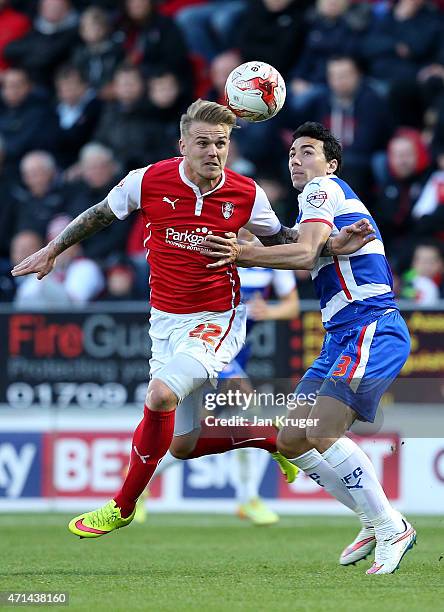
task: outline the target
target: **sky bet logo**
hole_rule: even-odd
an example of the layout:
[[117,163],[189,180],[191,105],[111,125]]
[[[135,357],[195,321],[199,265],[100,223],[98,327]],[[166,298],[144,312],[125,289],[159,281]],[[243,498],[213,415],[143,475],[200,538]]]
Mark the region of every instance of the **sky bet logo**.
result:
[[177,231],[173,228],[167,228],[165,241],[166,243],[176,247],[188,250],[200,250],[199,246],[205,239],[207,235],[211,235],[213,232],[206,227],[199,228],[199,227],[194,230]]
[[[341,479],[348,489],[361,489],[364,487],[360,484],[361,480],[361,477],[363,473],[362,468],[358,466],[353,472],[345,476]],[[351,484],[353,478],[356,482],[353,484]]]

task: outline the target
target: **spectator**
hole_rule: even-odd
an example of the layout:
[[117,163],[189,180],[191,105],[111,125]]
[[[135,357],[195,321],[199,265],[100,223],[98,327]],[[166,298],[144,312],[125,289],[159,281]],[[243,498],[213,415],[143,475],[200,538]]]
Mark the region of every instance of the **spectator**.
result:
[[419,69],[424,66],[434,57],[439,41],[440,28],[439,19],[437,15],[424,0],[399,0],[385,17],[380,18],[374,17],[368,32],[361,40],[361,51],[368,64],[370,74],[375,78],[389,83],[396,79],[414,81]]
[[162,127],[153,113],[146,98],[145,82],[139,68],[125,64],[115,72],[114,84],[115,100],[106,104],[95,134],[95,140],[112,149],[118,160],[123,164],[126,171],[136,167],[144,166],[159,159],[158,154],[166,144]]
[[420,195],[412,211],[412,217],[416,220],[415,227],[415,234],[422,237],[433,236],[438,239],[444,240],[444,148],[437,156],[437,163],[438,169],[430,177]]
[[193,83],[191,67],[188,56],[189,52],[184,41],[181,31],[173,20],[157,12],[153,0],[125,0],[125,11],[120,30],[120,35],[123,40],[123,44],[128,60],[134,64],[143,64],[146,72],[156,72],[161,68],[175,73],[181,81],[183,88],[192,91]]
[[94,92],[88,85],[77,68],[66,64],[56,72],[55,82],[57,97],[56,111],[58,119],[57,153],[60,166],[65,168],[76,161],[81,147],[90,141],[99,120],[101,105],[97,99]]
[[146,126],[148,132],[147,137],[149,144],[149,149],[144,164],[178,154],[177,146],[179,135],[177,120],[192,101],[182,89],[180,82],[174,73],[162,71],[148,78],[147,89],[147,114],[148,120]]
[[0,134],[3,138],[5,143],[5,162],[7,166],[14,169],[23,155],[32,149],[52,149],[56,138],[56,119],[46,100],[33,91],[32,83],[24,69],[10,68],[3,74],[0,109]]
[[111,24],[107,13],[96,5],[85,10],[81,17],[80,24],[80,36],[83,43],[73,52],[72,62],[81,72],[83,77],[90,86],[95,89],[98,95],[106,99],[110,97],[111,84],[116,68],[123,61],[124,55],[122,47],[111,38]]
[[[80,179],[69,185],[64,210],[70,217],[75,217],[93,204],[104,200],[113,186],[118,183],[120,174],[118,166],[111,150],[97,143],[89,143],[82,148],[80,154]],[[115,256],[122,256],[125,252],[126,243],[132,222],[130,219],[123,222],[112,224],[104,237],[100,234],[82,242],[83,251],[85,256],[98,261],[100,265],[106,265],[108,258]]]
[[5,144],[0,136],[0,191],[1,195],[0,206],[0,302],[11,300],[15,290],[15,286],[10,271],[11,267],[9,258],[11,239],[16,230],[17,220],[17,210],[11,195],[11,182],[10,173],[5,172],[3,162]]
[[188,105],[190,101],[174,73],[159,70],[158,74],[150,75],[147,81],[147,97],[143,96],[145,92],[143,78],[138,69],[131,66],[119,68],[115,82],[116,102],[108,104],[96,134],[98,140],[112,147],[115,151],[117,156],[126,166],[143,165],[177,154],[177,144],[178,136],[177,119]]
[[34,20],[32,30],[22,38],[8,44],[4,52],[6,59],[15,66],[19,66],[27,70],[35,78],[36,82],[40,82],[46,85],[50,85],[52,76],[57,67],[68,59],[72,49],[78,41],[78,35],[77,31],[78,17],[69,0],[40,0],[37,15]]
[[292,72],[293,79],[291,85],[293,92],[299,95],[308,91],[313,84],[324,84],[326,80],[326,68],[327,60],[333,56],[342,55],[352,55],[357,49],[357,34],[350,26],[346,17],[346,12],[349,4],[348,0],[317,0],[316,10],[311,16],[302,54],[295,68]]
[[[328,127],[341,142],[343,147],[343,169],[341,175],[367,202],[370,196],[371,184],[370,162],[373,154],[384,149],[391,134],[391,121],[384,101],[374,89],[363,78],[360,70],[353,57],[340,56],[331,58],[327,62],[327,72],[328,90],[327,94],[321,93],[310,99],[306,99],[303,105],[297,104],[293,106],[295,115],[290,119],[286,119],[288,124],[298,124],[310,119],[322,123]],[[289,99],[289,109],[293,105]]]
[[129,260],[123,259],[112,263],[106,270],[106,288],[101,300],[114,301],[120,301],[135,300],[141,297],[137,293],[135,286],[135,271],[133,266]]
[[24,36],[29,30],[31,26],[30,21],[27,16],[11,7],[9,0],[0,0],[0,75],[9,65],[5,59],[3,53],[4,48],[11,42]]
[[164,116],[167,121],[177,120],[177,117],[182,114],[191,101],[184,93],[181,89],[180,82],[175,74],[167,71],[161,71],[150,76],[147,83],[148,89],[148,101],[153,110],[153,114],[160,119]]
[[[43,247],[43,239],[39,234],[30,230],[24,230],[13,235],[11,242],[10,259],[13,267],[38,250]],[[15,280],[20,282],[21,279],[16,278]]]
[[17,220],[17,210],[11,194],[12,184],[10,173],[6,172],[4,166],[5,148],[5,144],[0,135],[0,191],[1,195],[0,206],[0,269],[9,269],[9,255],[11,239],[16,230]]
[[244,62],[253,59],[268,62],[280,71],[285,78],[298,59],[302,50],[305,29],[304,22],[304,11],[308,5],[309,1],[283,0],[247,0],[247,7],[248,19],[244,19],[238,30],[238,41],[233,41],[232,47],[238,47]]
[[389,255],[395,267],[402,267],[402,261],[406,249],[401,246],[413,228],[412,217],[412,209],[421,192],[429,174],[429,167],[430,161],[428,152],[418,131],[410,129],[404,129],[398,131],[388,144],[388,177],[381,186],[379,196],[374,209],[374,215],[382,234]]
[[184,35],[186,43],[190,51],[201,56],[210,62],[219,54],[233,47],[233,31],[238,27],[239,21],[246,9],[247,2],[243,0],[212,0],[193,6],[186,7],[176,13],[176,20]]
[[437,125],[440,107],[444,108],[444,40],[442,40],[435,57],[432,62],[423,68],[418,72],[417,79],[421,94],[425,110],[424,123],[430,139],[433,137],[433,133],[436,123]]
[[30,230],[24,230],[13,235],[10,244],[10,251],[8,257],[9,264],[7,269],[3,268],[0,278],[0,296],[2,302],[9,302],[13,301],[16,291],[22,280],[17,278],[12,277],[10,271],[12,266],[17,264],[43,246],[43,242],[40,235]]
[[418,304],[425,306],[430,306],[436,304],[443,294],[444,282],[444,261],[442,251],[439,243],[430,242],[422,243],[416,246],[412,260],[412,267],[402,277],[402,282],[401,297],[413,300]]
[[420,127],[423,110],[418,87],[415,81],[419,70],[430,63],[435,56],[441,35],[440,20],[434,9],[423,0],[399,0],[386,15],[374,17],[370,28],[361,41],[361,53],[368,66],[369,74],[377,80],[382,82],[390,93],[390,103],[399,125],[406,125]]
[[440,98],[438,103],[436,106],[436,113],[433,137],[432,138],[432,145],[435,155],[444,150],[444,92]]
[[[29,308],[29,303],[36,307],[42,307],[46,308],[75,305],[81,306],[97,297],[104,288],[104,278],[99,266],[93,261],[82,256],[82,245],[76,244],[66,250],[57,257],[55,267],[51,275],[41,280],[37,280],[36,275],[25,277],[20,280],[14,300],[14,305],[18,308]],[[49,225],[48,230],[47,241],[54,239],[68,224],[72,219],[62,214],[54,218]]]
[[33,151],[24,156],[20,164],[20,170],[23,186],[17,186],[13,191],[13,195],[17,209],[17,231],[31,230],[40,235],[42,239],[46,236],[48,224],[53,217],[62,211],[63,203],[63,190],[57,175],[57,169],[54,157],[49,153],[42,151]]

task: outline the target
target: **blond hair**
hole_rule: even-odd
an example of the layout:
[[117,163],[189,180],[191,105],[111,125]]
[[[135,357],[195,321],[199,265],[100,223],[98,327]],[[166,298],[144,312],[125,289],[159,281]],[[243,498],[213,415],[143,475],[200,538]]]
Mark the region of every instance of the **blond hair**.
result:
[[189,134],[189,127],[194,122],[203,122],[215,125],[227,125],[230,133],[233,128],[236,127],[236,116],[229,108],[220,104],[214,102],[198,99],[189,106],[186,112],[181,116],[180,123],[180,129],[181,137]]

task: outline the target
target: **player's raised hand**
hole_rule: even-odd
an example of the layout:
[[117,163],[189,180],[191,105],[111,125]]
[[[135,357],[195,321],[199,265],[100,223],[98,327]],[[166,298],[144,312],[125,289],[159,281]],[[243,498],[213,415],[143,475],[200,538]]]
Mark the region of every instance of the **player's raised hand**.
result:
[[241,251],[242,246],[238,243],[236,234],[229,232],[224,237],[213,235],[207,235],[205,241],[201,243],[201,252],[207,256],[219,260],[214,263],[206,265],[207,268],[217,268],[236,261]]
[[369,220],[364,218],[348,226],[344,226],[336,236],[332,237],[331,244],[331,250],[336,255],[348,255],[355,252],[376,238],[375,231]]
[[54,267],[56,258],[48,244],[47,246],[32,254],[14,267],[11,272],[12,276],[22,276],[33,273],[37,273],[37,279],[40,280],[50,272],[51,272]]

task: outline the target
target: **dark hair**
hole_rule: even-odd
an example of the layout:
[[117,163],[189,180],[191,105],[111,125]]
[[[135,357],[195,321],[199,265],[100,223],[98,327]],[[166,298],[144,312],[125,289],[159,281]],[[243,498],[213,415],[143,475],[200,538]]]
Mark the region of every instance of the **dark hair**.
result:
[[442,243],[438,240],[431,237],[429,238],[421,238],[414,246],[413,257],[417,249],[422,247],[435,249],[438,252],[441,259],[444,259],[444,249]]
[[114,77],[120,74],[136,74],[143,81],[143,76],[142,71],[140,67],[131,63],[127,61],[125,61],[118,65],[114,73]]
[[316,122],[306,122],[297,128],[293,134],[293,141],[301,137],[309,137],[323,142],[323,148],[325,157],[327,161],[337,160],[338,164],[337,172],[340,171],[342,163],[342,147],[340,143],[331,132],[331,131],[321,124]]
[[55,82],[74,76],[80,78],[78,79],[84,83],[87,83],[79,68],[72,64],[67,63],[59,67],[56,72],[54,78]]
[[340,62],[344,61],[352,63],[359,72],[363,73],[363,68],[362,61],[358,58],[354,56],[345,54],[337,54],[330,56],[327,60],[327,64],[334,62]]

